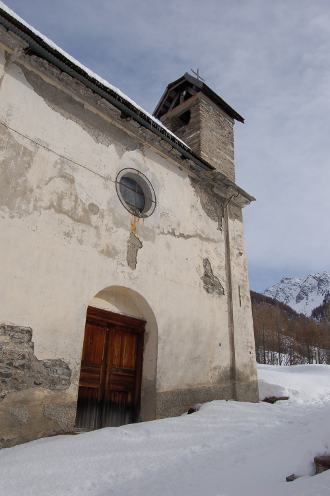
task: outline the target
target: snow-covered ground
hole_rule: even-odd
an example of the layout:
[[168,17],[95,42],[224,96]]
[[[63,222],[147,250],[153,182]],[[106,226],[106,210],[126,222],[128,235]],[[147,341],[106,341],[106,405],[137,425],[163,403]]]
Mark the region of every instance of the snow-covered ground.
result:
[[[272,405],[265,403],[254,404],[229,401],[215,401],[204,405],[199,412],[175,418],[114,428],[109,428],[75,436],[60,436],[40,440],[0,451],[0,495],[7,496],[196,496],[330,496],[330,471],[313,477],[313,456],[330,452],[330,366],[314,365],[290,367],[259,366],[259,375],[261,396],[277,394],[290,396],[290,400]],[[285,477],[293,473],[302,476],[293,482],[286,482]]]

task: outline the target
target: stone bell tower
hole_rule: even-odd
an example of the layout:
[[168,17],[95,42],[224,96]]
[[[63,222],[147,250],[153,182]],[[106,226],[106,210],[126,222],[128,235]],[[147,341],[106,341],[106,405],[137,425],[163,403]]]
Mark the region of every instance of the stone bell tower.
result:
[[182,77],[169,84],[155,109],[154,114],[160,120],[181,139],[199,156],[231,180],[235,182],[234,149],[234,120],[244,122],[243,118],[219,96],[201,80],[185,73]]

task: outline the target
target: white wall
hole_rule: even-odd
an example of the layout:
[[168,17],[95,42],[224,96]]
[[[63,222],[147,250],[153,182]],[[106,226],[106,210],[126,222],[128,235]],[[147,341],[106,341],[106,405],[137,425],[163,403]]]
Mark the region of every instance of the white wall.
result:
[[[97,111],[70,98],[68,105],[65,95],[51,85],[31,82],[31,74],[20,68],[19,61],[8,65],[0,87],[0,120],[12,129],[0,124],[1,155],[0,198],[0,270],[2,282],[0,290],[0,321],[32,327],[37,358],[63,358],[73,370],[72,397],[76,396],[87,306],[100,291],[114,286],[128,288],[140,295],[153,312],[158,330],[157,392],[218,384],[227,376],[230,359],[224,233],[217,229],[217,223],[206,214],[186,172],[146,144],[118,129],[104,116],[97,115]],[[138,221],[122,206],[117,196],[114,182],[118,172],[125,167],[136,168],[147,176],[156,191],[157,207],[152,217]],[[241,332],[237,338],[238,360],[245,364],[246,347],[251,348],[253,339],[245,264],[236,257],[235,284],[242,277],[244,305],[236,322],[243,329],[248,320],[247,339]],[[208,294],[203,287],[203,258],[209,258],[213,271],[225,289],[225,296]],[[132,229],[144,245],[138,252],[136,270],[127,266],[127,242]],[[100,126],[98,131],[82,121],[86,112],[93,114]],[[240,245],[240,225],[234,228]]]

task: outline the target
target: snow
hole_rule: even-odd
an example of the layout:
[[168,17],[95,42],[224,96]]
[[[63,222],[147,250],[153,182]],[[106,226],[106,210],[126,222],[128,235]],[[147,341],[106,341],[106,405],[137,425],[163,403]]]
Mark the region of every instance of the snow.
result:
[[286,277],[266,290],[265,290],[264,294],[288,305],[299,313],[303,313],[307,316],[311,315],[313,309],[322,304],[324,299],[330,292],[330,273],[323,271],[325,272],[319,273],[311,274],[304,278],[294,278]]
[[[75,436],[61,436],[39,440],[0,451],[0,494],[6,496],[168,496],[313,496],[330,496],[330,471],[312,477],[314,456],[330,452],[330,366],[308,365],[289,367],[258,366],[262,397],[265,393],[290,394],[290,400],[271,405],[267,403],[243,403],[231,401],[216,401],[206,404],[196,413],[179,417],[101,430]],[[301,477],[292,482],[285,482],[286,476],[294,473]]]
[[289,396],[291,402],[293,401],[298,404],[315,404],[320,403],[321,405],[325,402],[330,401],[330,365],[308,365],[280,366],[262,365],[258,364],[259,378],[259,395],[261,400],[268,396]]
[[[231,401],[216,401],[206,404],[196,413],[179,417],[101,430],[75,436],[68,435],[42,439],[0,451],[0,494],[6,496],[186,496],[313,496],[330,496],[330,471],[313,477],[313,456],[330,453],[330,365],[305,365],[290,367],[259,366],[260,393],[262,398],[266,395],[290,396],[290,400],[272,405],[265,403],[242,403]],[[323,301],[324,291],[330,289],[330,273],[309,276],[305,279],[287,279],[269,289],[265,294],[272,296],[307,314]],[[178,140],[166,127],[118,89],[88,69],[19,17],[0,0],[0,8],[15,18],[92,78],[113,91]],[[287,484],[285,477],[293,473],[301,477]]]
[[190,150],[189,146],[173,133],[157,119],[141,107],[133,100],[116,87],[103,78],[98,75],[82,64],[76,59],[62,49],[51,40],[41,33],[19,16],[5,4],[0,0],[0,8],[27,28],[46,43],[51,48],[55,50],[76,66],[85,72],[88,76],[112,91],[135,107],[136,109],[144,114],[153,122],[160,127],[169,135],[173,137],[187,149]]

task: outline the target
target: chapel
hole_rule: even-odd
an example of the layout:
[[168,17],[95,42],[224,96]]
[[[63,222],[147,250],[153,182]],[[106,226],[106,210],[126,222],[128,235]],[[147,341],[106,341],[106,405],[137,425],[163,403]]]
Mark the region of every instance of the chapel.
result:
[[193,405],[217,399],[258,401],[258,394],[253,327],[243,228],[242,210],[255,199],[235,183],[234,124],[245,120],[200,78],[187,73],[168,85],[152,116],[119,90],[81,64],[1,4],[0,15],[0,271],[0,446],[4,447],[49,435],[78,432],[183,414]]

